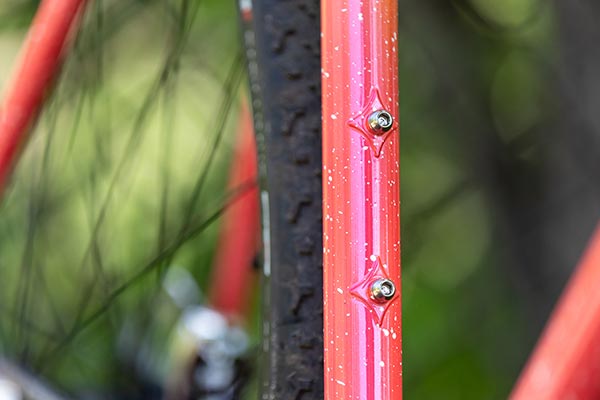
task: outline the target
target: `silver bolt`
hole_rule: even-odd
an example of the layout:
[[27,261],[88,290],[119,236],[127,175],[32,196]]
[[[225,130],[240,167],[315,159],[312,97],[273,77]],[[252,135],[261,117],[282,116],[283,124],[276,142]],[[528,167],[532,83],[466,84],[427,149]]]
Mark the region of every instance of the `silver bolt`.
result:
[[380,302],[385,302],[390,300],[394,297],[396,290],[394,283],[388,279],[381,278],[373,282],[371,286],[371,296],[373,300]]
[[370,114],[368,118],[368,125],[371,132],[377,135],[381,135],[387,132],[392,128],[393,124],[393,117],[388,111],[384,110],[377,110]]

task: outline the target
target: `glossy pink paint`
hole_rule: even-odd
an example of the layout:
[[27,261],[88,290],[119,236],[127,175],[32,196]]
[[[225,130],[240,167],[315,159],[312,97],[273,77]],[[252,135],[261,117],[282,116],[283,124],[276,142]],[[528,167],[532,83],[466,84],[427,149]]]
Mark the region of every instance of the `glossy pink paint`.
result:
[[[385,0],[324,0],[322,4],[322,82],[323,104],[323,157],[324,289],[325,399],[395,400],[402,398],[402,376],[400,272],[400,223],[397,40],[397,2]],[[383,108],[394,116],[394,126],[385,134],[374,134],[368,129],[367,121],[369,114]],[[370,297],[370,287],[374,281],[383,278],[393,280],[397,292],[390,301],[379,303]]]

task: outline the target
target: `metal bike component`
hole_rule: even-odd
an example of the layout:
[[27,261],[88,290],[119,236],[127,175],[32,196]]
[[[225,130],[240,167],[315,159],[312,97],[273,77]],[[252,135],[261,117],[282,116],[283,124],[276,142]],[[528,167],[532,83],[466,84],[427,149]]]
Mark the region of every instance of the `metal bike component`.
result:
[[368,125],[370,130],[373,134],[380,135],[387,132],[391,130],[393,126],[393,117],[388,111],[384,110],[379,110],[370,114],[368,118]]
[[396,290],[394,283],[388,279],[379,279],[372,283],[370,290],[372,299],[376,301],[383,302],[389,301],[395,296]]
[[0,399],[5,400],[21,400],[25,399],[36,400],[66,400],[68,397],[58,392],[53,388],[48,387],[46,382],[8,360],[0,357]]
[[365,143],[372,150],[375,157],[380,157],[386,142],[392,135],[395,131],[397,125],[391,113],[388,111],[387,102],[382,101],[382,94],[380,90],[377,86],[373,86],[368,93],[368,95],[363,101],[363,106],[348,119],[347,124],[364,137]]
[[397,400],[402,398],[401,304],[400,255],[399,143],[396,118],[398,113],[397,34],[397,0],[326,0],[321,3],[323,131],[323,225],[325,399]]
[[227,400],[240,398],[235,395],[247,377],[244,368],[244,357],[248,349],[249,341],[246,332],[236,325],[230,322],[225,315],[211,308],[199,306],[187,306],[177,326],[172,345],[174,350],[172,364],[173,368],[167,389],[167,398],[195,398]]

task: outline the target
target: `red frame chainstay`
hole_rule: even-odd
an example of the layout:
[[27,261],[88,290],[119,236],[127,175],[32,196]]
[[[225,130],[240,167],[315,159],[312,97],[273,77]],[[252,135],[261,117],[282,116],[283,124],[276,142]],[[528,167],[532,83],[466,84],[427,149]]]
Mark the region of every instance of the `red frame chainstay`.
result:
[[511,400],[548,399],[598,399],[600,394],[600,232],[599,225],[574,273],[566,287],[533,353],[519,379],[510,397]]
[[23,47],[20,60],[14,74],[9,81],[9,85],[0,105],[0,193],[3,191],[13,167],[18,157],[18,153],[26,138],[28,130],[33,123],[43,103],[45,97],[59,68],[63,50],[69,38],[69,34],[76,29],[80,11],[86,0],[45,0],[41,3],[30,28],[26,42]]
[[[402,375],[400,273],[400,223],[398,101],[397,16],[397,2],[393,0],[324,0],[321,7],[322,39],[323,167],[324,325],[325,399],[389,400],[402,398]],[[394,119],[386,132],[377,131],[369,123],[369,117],[379,110],[386,110]],[[384,279],[391,281],[396,290],[390,298],[377,300],[372,288]]]
[[260,208],[257,181],[258,168],[257,163],[257,155],[252,116],[248,105],[243,102],[240,114],[236,145],[234,151],[234,161],[229,176],[229,189],[242,192],[228,207],[223,214],[219,243],[215,257],[209,289],[209,302],[216,310],[233,319],[242,322],[247,322],[244,317],[250,315],[252,300],[251,293],[256,282],[252,265],[258,250],[260,241]]

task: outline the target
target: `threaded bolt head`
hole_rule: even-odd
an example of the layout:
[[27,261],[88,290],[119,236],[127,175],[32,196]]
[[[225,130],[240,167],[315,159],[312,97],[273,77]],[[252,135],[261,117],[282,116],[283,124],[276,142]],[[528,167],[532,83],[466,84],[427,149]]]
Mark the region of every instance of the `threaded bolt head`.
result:
[[371,298],[376,301],[381,302],[385,302],[390,300],[395,296],[396,290],[394,283],[388,279],[382,278],[373,282],[370,289],[371,291]]
[[388,111],[384,110],[377,110],[370,114],[368,118],[368,127],[371,132],[376,135],[381,135],[391,130],[393,126],[393,117]]

